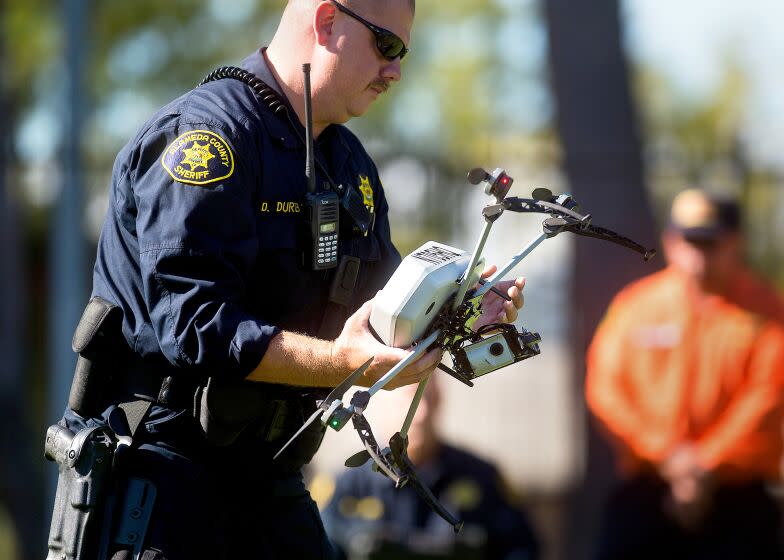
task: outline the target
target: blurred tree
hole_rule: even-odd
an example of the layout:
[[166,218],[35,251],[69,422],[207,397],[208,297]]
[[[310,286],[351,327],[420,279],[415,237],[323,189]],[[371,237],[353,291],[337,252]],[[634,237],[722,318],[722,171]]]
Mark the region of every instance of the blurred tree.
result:
[[[519,158],[522,141],[547,129],[550,115],[546,90],[542,85],[544,38],[538,26],[537,0],[462,0],[440,5],[420,3],[412,39],[414,54],[404,62],[405,87],[394,87],[368,116],[350,124],[366,139],[377,138],[375,150],[382,166],[385,159],[406,156],[425,162],[433,177],[429,187],[449,196],[471,166],[509,164],[495,160]],[[235,0],[229,7],[219,0],[181,0],[164,4],[141,0],[132,4],[96,2],[91,5],[89,75],[91,110],[84,142],[90,193],[102,197],[115,154],[151,112],[194,85],[199,78],[218,65],[235,63],[272,36],[284,1]],[[23,134],[17,136],[18,151],[23,165],[45,167],[63,138],[56,98],[63,79],[61,54],[64,42],[52,0],[8,0],[10,16],[4,20],[20,56],[14,57],[11,81]],[[25,175],[27,191],[46,192],[42,176]],[[451,226],[448,214],[430,221],[435,229]],[[531,109],[521,112],[519,104],[526,103]],[[44,206],[51,199],[43,194]]]
[[[17,193],[8,180],[11,135],[3,134],[0,140],[0,261],[3,265],[0,269],[0,379],[0,408],[3,412],[3,425],[0,431],[0,507],[7,508],[9,515],[0,517],[11,522],[16,532],[16,553],[19,559],[33,558],[33,551],[41,551],[31,543],[40,542],[40,507],[39,460],[34,442],[30,428],[31,412],[22,396],[28,393],[29,387],[24,373],[26,345],[24,337],[28,314],[26,306],[21,223]],[[0,35],[0,106],[5,108],[5,125],[9,130],[13,129],[12,99],[8,92],[9,74],[8,56],[14,56],[14,51],[8,49],[8,27],[1,27]],[[6,530],[5,535],[15,534]],[[0,5],[1,12],[6,6]]]
[[[618,0],[610,0],[576,4],[567,0],[550,0],[544,4],[549,32],[552,85],[557,105],[557,127],[563,151],[563,164],[572,193],[589,208],[597,223],[620,232],[648,246],[654,246],[657,235],[652,213],[647,200],[641,142],[621,40]],[[576,367],[580,381],[576,385],[581,399],[583,391],[584,354],[591,336],[610,300],[620,288],[632,280],[661,266],[660,262],[646,265],[639,257],[615,247],[578,238],[573,273],[573,304],[576,309],[572,324]],[[566,557],[576,559],[590,557],[598,510],[609,484],[613,465],[607,446],[593,425],[588,421],[585,481],[573,494],[566,530],[568,535]]]

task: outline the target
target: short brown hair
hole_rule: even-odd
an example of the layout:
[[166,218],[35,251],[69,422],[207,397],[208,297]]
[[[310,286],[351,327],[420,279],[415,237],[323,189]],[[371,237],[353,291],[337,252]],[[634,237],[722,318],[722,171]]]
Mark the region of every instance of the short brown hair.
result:
[[[413,14],[414,12],[415,14],[416,4],[416,0],[409,0],[409,4]],[[356,0],[343,0],[345,3],[349,5],[348,8],[353,8],[356,3]],[[380,1],[384,1],[386,0],[382,0]]]

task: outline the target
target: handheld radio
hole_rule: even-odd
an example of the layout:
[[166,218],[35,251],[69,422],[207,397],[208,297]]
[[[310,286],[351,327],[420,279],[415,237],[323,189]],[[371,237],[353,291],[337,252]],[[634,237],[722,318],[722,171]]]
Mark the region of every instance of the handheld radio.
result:
[[317,191],[315,185],[313,132],[312,127],[312,112],[310,78],[310,64],[303,64],[306,138],[306,156],[305,173],[307,180],[307,192],[305,196],[305,217],[311,249],[310,256],[312,270],[326,270],[336,267],[338,261],[340,201],[337,194],[329,188]]

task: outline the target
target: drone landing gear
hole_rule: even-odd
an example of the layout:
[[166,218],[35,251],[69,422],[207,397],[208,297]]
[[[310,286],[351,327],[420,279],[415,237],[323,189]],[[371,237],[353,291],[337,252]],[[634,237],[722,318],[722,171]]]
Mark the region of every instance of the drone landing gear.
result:
[[407,454],[407,448],[408,440],[399,432],[395,433],[390,440],[390,447],[381,451],[364,417],[360,414],[355,414],[353,422],[366,448],[346,460],[345,467],[359,467],[363,465],[371,458],[374,463],[373,468],[390,478],[395,484],[398,489],[407,484],[426,502],[431,509],[451,525],[455,533],[459,533],[462,529],[464,523],[451,514],[426,485],[422,483],[417,474],[414,466]]

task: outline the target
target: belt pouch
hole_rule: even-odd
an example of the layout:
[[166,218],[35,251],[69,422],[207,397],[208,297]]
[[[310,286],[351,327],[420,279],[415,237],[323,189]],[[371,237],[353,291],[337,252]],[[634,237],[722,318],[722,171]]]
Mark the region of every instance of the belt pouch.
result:
[[121,309],[98,296],[91,298],[86,307],[74,333],[72,344],[73,351],[79,354],[69,397],[68,406],[83,417],[91,417],[99,414],[105,388],[112,373],[111,363],[116,357],[120,346],[112,342],[121,338]]

